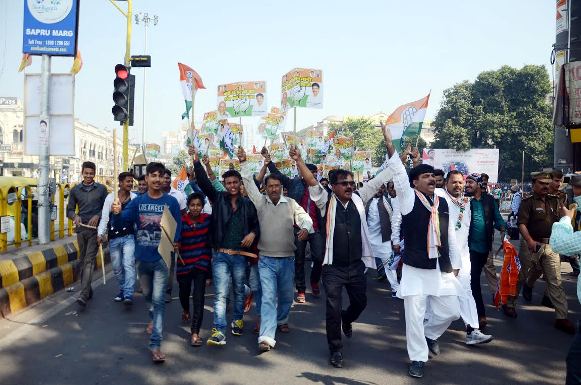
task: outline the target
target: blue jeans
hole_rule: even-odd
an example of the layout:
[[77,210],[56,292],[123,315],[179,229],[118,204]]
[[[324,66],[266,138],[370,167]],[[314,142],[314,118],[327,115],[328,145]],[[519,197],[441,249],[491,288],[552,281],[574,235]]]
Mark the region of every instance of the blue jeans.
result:
[[134,259],[135,244],[134,235],[127,235],[122,237],[111,239],[109,243],[109,249],[112,263],[112,267],[114,275],[118,281],[120,288],[120,290],[123,294],[123,298],[127,298],[132,299],[134,291],[135,271],[135,257]]
[[272,347],[276,346],[275,336],[277,325],[288,323],[288,317],[293,300],[294,292],[294,286],[295,260],[294,256],[284,257],[271,257],[260,255],[258,266],[262,290],[261,322],[260,327],[260,335],[257,342],[266,342]]
[[230,281],[232,280],[234,295],[233,306],[234,304],[233,320],[242,320],[243,316],[245,295],[244,285],[246,273],[246,257],[239,255],[231,255],[219,252],[215,252],[212,261],[212,271],[215,290],[214,313],[214,327],[224,335],[227,327],[226,314],[226,307],[227,299],[230,289]]
[[258,268],[258,264],[250,264],[249,280],[249,286],[253,294],[254,302],[255,300],[256,312],[259,317],[261,313],[262,292],[260,278]]
[[160,258],[159,260],[154,262],[144,261],[139,261],[140,284],[146,301],[151,303],[149,311],[150,318],[153,323],[153,331],[150,338],[149,348],[152,350],[159,349],[161,345],[163,326],[163,320],[165,309],[164,293],[168,280],[169,270],[164,260]]

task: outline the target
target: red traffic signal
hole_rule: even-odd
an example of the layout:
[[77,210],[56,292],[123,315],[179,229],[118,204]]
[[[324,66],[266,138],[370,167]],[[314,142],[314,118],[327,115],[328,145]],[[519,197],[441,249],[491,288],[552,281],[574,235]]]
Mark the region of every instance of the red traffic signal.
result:
[[115,69],[116,77],[124,80],[128,78],[129,72],[128,68],[125,65],[121,64],[117,64],[115,67]]

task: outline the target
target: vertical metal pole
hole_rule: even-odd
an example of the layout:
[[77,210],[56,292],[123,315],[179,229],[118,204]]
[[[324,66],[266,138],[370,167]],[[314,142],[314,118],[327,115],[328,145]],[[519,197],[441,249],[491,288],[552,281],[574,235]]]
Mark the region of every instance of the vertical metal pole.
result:
[[44,120],[47,124],[46,132],[40,132],[39,166],[40,170],[39,174],[38,191],[39,196],[38,203],[38,236],[40,245],[50,242],[50,229],[49,225],[50,219],[49,178],[49,172],[50,152],[49,145],[50,131],[49,108],[49,86],[51,66],[51,57],[48,55],[42,55],[41,84],[41,94],[40,121]]
[[522,160],[521,177],[521,187],[523,190],[524,193],[524,167],[525,153],[523,150],[522,155]]
[[[132,22],[132,0],[127,1],[128,6],[127,15],[127,27],[126,40],[125,65],[130,67],[130,56],[131,58],[130,50],[131,44]],[[129,170],[129,159],[128,148],[129,132],[128,119],[123,123],[123,149],[122,153],[123,161],[123,171]]]
[[[146,148],[144,147],[145,125],[145,111],[146,89],[146,73],[147,69],[145,66],[143,69],[143,90],[142,113],[142,135],[141,142],[142,148]],[[147,54],[147,33],[148,21],[146,20],[144,21],[145,41],[144,54]]]
[[294,130],[293,128],[294,133],[296,133],[296,129],[297,123],[296,125],[297,121],[296,123],[297,117],[297,109],[298,108],[294,107]]

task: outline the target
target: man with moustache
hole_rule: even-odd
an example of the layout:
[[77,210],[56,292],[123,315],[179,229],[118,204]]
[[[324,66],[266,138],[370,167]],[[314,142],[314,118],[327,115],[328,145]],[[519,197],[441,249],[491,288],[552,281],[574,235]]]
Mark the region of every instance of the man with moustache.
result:
[[402,216],[402,231],[405,242],[405,246],[402,257],[403,261],[402,277],[397,296],[404,299],[407,347],[410,363],[408,373],[411,377],[420,378],[424,376],[424,366],[428,359],[428,354],[438,355],[440,351],[437,340],[460,315],[460,308],[458,296],[463,290],[453,271],[457,274],[461,266],[460,256],[456,246],[455,223],[449,219],[449,208],[446,200],[434,195],[435,185],[434,170],[432,166],[422,164],[413,168],[408,176],[400,158],[396,154],[389,129],[383,126],[388,155],[387,169],[392,171],[393,179]]
[[468,345],[487,343],[492,340],[492,336],[483,334],[480,329],[477,308],[471,289],[471,263],[469,245],[468,241],[471,225],[471,210],[469,198],[464,196],[465,181],[463,175],[458,170],[453,170],[448,173],[445,180],[445,185],[443,189],[437,188],[434,193],[446,200],[449,209],[450,221],[454,226],[456,234],[456,246],[460,254],[461,262],[461,267],[458,273],[457,277],[461,284],[464,291],[459,296],[460,314],[466,325],[466,338],[465,343]]

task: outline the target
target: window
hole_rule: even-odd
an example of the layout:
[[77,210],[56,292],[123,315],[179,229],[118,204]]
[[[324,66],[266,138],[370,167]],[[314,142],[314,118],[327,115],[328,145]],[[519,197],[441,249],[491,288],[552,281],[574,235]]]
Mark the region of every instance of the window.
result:
[[20,130],[20,143],[24,142],[23,141],[23,130]]
[[20,134],[19,134],[18,130],[14,129],[12,134],[13,134],[12,142],[15,144],[19,143]]
[[4,135],[3,129],[0,125],[0,144],[3,144],[4,139],[3,135]]

